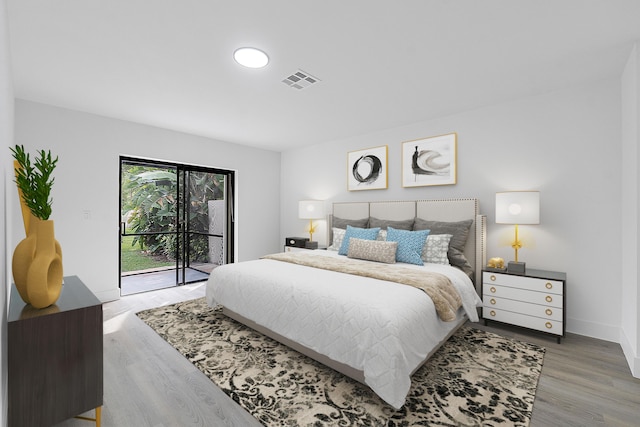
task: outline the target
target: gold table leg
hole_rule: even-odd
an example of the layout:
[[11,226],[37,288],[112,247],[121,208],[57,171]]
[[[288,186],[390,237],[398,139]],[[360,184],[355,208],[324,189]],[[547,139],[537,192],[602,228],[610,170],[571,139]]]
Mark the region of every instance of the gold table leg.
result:
[[95,418],[91,418],[82,416],[77,416],[74,418],[89,421],[93,421],[96,423],[96,427],[100,427],[101,425],[101,411],[102,407],[100,406],[95,408]]

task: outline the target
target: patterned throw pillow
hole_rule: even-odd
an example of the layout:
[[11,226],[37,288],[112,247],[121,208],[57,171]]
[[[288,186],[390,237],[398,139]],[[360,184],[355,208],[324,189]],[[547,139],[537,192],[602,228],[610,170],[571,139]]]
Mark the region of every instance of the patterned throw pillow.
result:
[[396,261],[397,242],[391,242],[371,240],[365,240],[351,237],[347,256],[350,258],[354,258],[385,263],[395,263]]
[[347,255],[348,252],[349,242],[352,237],[358,238],[366,240],[375,240],[377,236],[380,229],[376,227],[377,228],[372,228],[366,229],[354,227],[348,225],[341,245],[338,253],[341,255]]
[[421,257],[424,262],[439,264],[450,265],[447,254],[449,249],[449,245],[452,235],[450,234],[429,234],[422,251]]
[[396,254],[396,261],[419,265],[423,265],[424,263],[421,256],[427,237],[429,234],[430,230],[411,231],[401,230],[397,230],[391,227],[388,227],[387,232],[387,241],[393,241],[398,242],[398,246]]
[[333,227],[332,230],[333,237],[332,240],[333,243],[326,250],[337,251],[340,249],[346,230],[344,229],[337,228]]
[[448,257],[450,264],[459,268],[472,278],[473,276],[473,270],[469,262],[464,255],[464,250],[470,228],[473,222],[472,219],[454,222],[449,222],[425,220],[420,218],[416,218],[414,224],[414,230],[430,229],[432,234],[451,234],[452,236],[449,247]]

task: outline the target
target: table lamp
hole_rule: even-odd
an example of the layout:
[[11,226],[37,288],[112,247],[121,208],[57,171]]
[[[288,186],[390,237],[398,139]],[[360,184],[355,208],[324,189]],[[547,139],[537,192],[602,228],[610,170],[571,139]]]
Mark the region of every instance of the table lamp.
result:
[[309,232],[310,236],[309,243],[307,247],[317,246],[317,243],[312,243],[313,241],[312,237],[315,230],[315,226],[313,223],[313,219],[321,219],[325,217],[324,201],[306,200],[304,201],[299,201],[299,219],[309,219]]
[[525,263],[518,260],[518,251],[522,246],[518,233],[518,225],[539,224],[540,198],[540,193],[537,191],[516,191],[512,192],[500,192],[496,193],[496,207],[495,211],[497,224],[511,224],[515,225],[515,238],[511,246],[515,249],[515,262],[508,262],[508,271],[518,273],[525,273]]

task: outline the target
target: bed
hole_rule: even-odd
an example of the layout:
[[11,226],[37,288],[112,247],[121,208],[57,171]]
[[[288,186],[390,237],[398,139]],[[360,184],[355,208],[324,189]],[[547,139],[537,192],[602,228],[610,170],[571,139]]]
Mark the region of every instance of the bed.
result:
[[[464,267],[429,262],[422,266],[406,263],[385,264],[355,257],[332,250],[320,250],[280,255],[218,267],[211,273],[206,290],[207,303],[212,306],[221,305],[226,315],[257,330],[334,369],[367,385],[386,402],[395,408],[402,407],[411,384],[411,376],[467,319],[478,321],[477,307],[481,305],[474,279],[480,279],[480,272],[485,260],[485,216],[479,215],[477,199],[334,203],[327,221],[328,242],[337,249],[341,244],[336,241],[343,233],[340,227],[372,230],[378,227],[368,227],[370,223],[386,230],[376,232],[381,243],[356,242],[374,246],[391,244],[379,238],[385,233],[399,233],[398,229],[431,226],[436,230],[447,231],[451,224],[469,224],[465,241],[457,254],[445,253],[450,258],[463,258],[468,264]],[[432,300],[423,289],[396,283],[395,274],[422,278],[423,276],[446,277],[460,296],[459,307],[444,321],[437,296]],[[360,271],[366,271],[365,276],[324,268],[325,264],[345,264]],[[367,219],[367,227],[356,227]]]

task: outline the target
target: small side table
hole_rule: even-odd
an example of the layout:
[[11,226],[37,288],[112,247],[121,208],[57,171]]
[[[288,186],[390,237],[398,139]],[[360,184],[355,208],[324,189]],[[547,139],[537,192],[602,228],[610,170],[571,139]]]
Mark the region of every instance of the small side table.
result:
[[103,319],[102,304],[77,276],[65,277],[60,297],[55,304],[44,309],[36,309],[22,301],[14,285],[11,291],[8,321],[8,427],[50,426],[93,409],[97,412],[95,419],[78,417],[96,422],[96,426],[100,427],[103,398]]
[[506,323],[544,332],[556,337],[558,344],[565,335],[566,319],[566,273],[532,269],[528,269],[522,274],[482,270],[482,295],[483,305],[482,314],[485,326],[488,320]]

